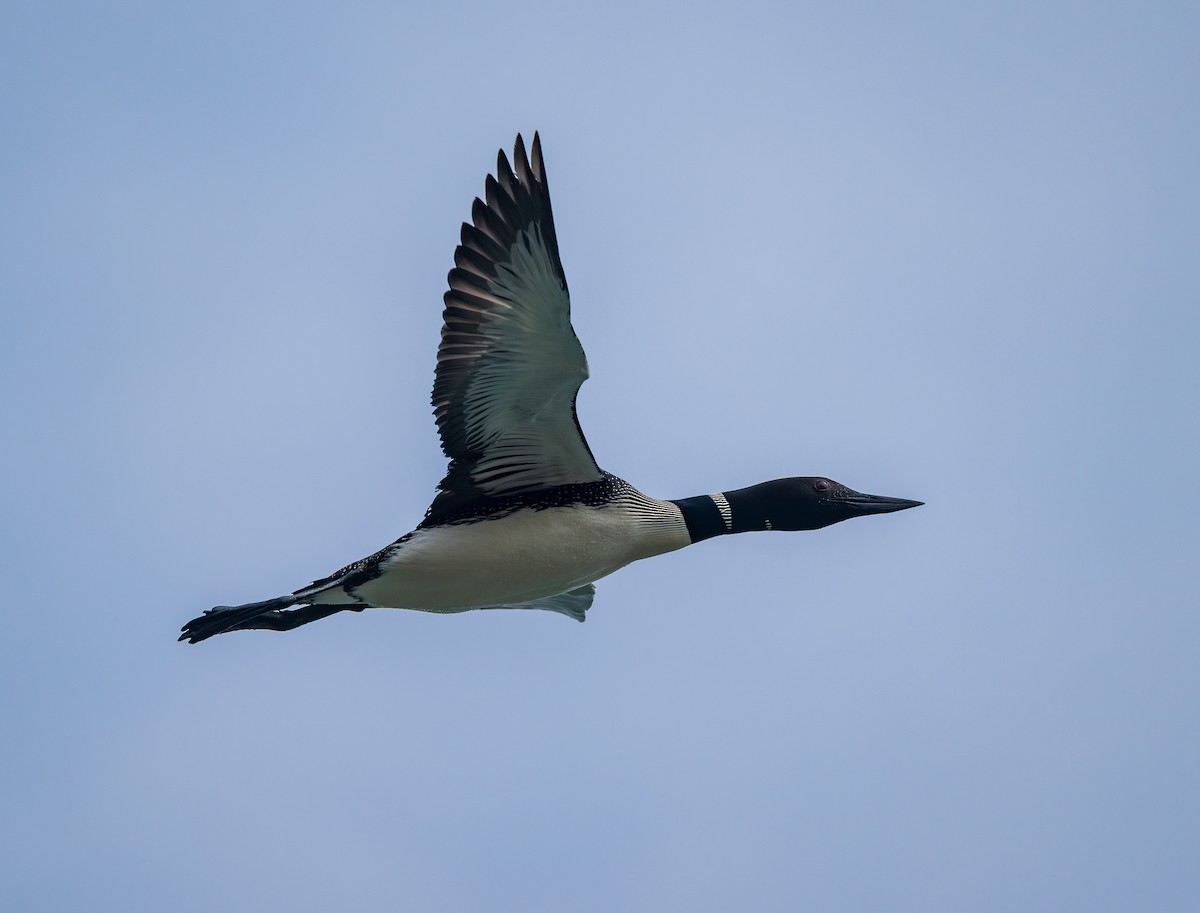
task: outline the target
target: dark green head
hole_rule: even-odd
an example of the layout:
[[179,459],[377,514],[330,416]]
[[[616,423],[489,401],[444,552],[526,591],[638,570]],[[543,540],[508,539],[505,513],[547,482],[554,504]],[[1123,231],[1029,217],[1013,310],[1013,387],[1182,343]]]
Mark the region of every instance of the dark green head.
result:
[[815,530],[855,517],[898,511],[922,505],[919,501],[860,493],[826,477],[792,477],[763,483],[723,494],[730,505],[734,525],[733,532],[752,530]]

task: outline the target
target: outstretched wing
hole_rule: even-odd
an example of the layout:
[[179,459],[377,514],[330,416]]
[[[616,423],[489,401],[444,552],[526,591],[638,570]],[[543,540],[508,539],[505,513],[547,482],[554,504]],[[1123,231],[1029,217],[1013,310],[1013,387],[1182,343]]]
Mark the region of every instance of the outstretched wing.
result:
[[516,138],[512,168],[502,150],[498,156],[496,175],[486,178],[486,202],[475,198],[471,224],[464,223],[449,280],[432,401],[443,448],[451,464],[424,522],[449,515],[477,500],[604,478],[580,429],[575,410],[576,395],[588,372],[585,354],[571,325],[569,294],[559,254],[539,138],[535,132],[530,162],[520,135]]

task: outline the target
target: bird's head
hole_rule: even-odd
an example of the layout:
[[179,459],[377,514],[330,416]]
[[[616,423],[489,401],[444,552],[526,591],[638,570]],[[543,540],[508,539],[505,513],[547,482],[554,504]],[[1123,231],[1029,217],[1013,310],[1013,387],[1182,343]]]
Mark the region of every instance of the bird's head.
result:
[[767,482],[725,494],[733,508],[734,517],[756,517],[761,524],[751,528],[794,531],[819,529],[855,517],[898,511],[922,505],[919,501],[860,493],[826,477],[792,477]]

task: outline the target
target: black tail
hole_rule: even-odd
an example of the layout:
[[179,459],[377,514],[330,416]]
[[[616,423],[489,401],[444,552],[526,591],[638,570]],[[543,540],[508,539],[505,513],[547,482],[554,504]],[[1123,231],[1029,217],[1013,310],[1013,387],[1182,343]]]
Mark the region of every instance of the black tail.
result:
[[186,640],[190,643],[197,643],[215,635],[231,630],[264,614],[285,609],[296,604],[296,598],[290,595],[255,603],[249,603],[237,606],[218,606],[193,619],[183,626],[180,641]]

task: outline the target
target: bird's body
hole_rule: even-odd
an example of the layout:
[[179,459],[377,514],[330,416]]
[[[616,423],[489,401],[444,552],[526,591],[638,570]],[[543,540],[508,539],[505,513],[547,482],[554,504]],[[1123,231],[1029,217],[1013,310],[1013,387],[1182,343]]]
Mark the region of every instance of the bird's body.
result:
[[756,530],[816,529],[853,516],[902,510],[920,502],[860,494],[822,477],[782,479],[740,490],[673,501],[654,499],[598,467],[574,411],[576,394],[589,373],[585,355],[570,323],[570,302],[557,244],[539,139],[535,136],[530,159],[518,135],[511,168],[502,151],[486,186],[486,201],[475,200],[472,224],[465,224],[449,281],[433,396],[434,412],[450,468],[421,525],[386,548],[284,597],[236,606],[219,606],[184,625],[182,638],[194,643],[225,631],[250,628],[286,630],[340,611],[384,607],[451,613],[484,608],[534,608],[558,612],[582,621],[593,597],[595,581],[636,560],[669,552],[716,535]]
[[436,612],[464,611],[473,608],[517,605],[584,587],[632,562],[680,548],[691,543],[680,509],[669,502],[649,498],[612,476],[586,487],[591,491],[563,491],[542,500],[504,507],[484,517],[419,528],[365,562],[348,587],[340,584],[311,595],[312,603],[345,604],[348,597],[376,606],[398,606]]

